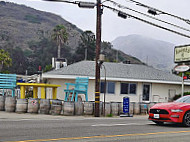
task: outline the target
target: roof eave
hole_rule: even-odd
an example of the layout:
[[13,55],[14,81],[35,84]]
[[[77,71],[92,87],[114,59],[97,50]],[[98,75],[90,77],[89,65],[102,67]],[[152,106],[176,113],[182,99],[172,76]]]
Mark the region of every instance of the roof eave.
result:
[[[107,77],[106,80],[113,81],[128,82],[137,82],[152,83],[167,84],[174,84],[179,85],[183,83],[179,81],[173,81],[161,80],[157,80],[143,79],[139,79],[123,78],[115,78]],[[77,77],[84,77],[84,75],[60,75],[46,74],[42,74],[42,78],[57,79],[75,79]],[[93,80],[96,78],[93,76],[89,76],[90,81],[91,80]],[[185,85],[190,85],[190,82],[184,82]],[[102,77],[101,76],[101,80],[103,80],[106,78]]]

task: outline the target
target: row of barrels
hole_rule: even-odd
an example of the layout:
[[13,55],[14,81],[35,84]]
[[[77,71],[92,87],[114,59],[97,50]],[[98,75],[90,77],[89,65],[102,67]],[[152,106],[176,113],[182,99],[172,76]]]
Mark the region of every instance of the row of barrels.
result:
[[[32,98],[28,99],[17,99],[14,97],[6,97],[0,96],[0,111],[13,112],[22,113],[26,113],[26,112],[30,113],[34,113],[49,114],[51,110],[52,115],[53,114],[55,113],[59,114],[59,111],[61,111],[62,102],[60,101],[51,101],[51,103],[50,104],[50,100],[46,99],[36,99]],[[55,104],[55,103],[59,102],[60,105]],[[54,111],[54,109],[56,105],[57,105],[56,109]]]
[[30,99],[17,99],[14,97],[8,97],[0,96],[0,111],[12,112],[23,113],[27,113],[25,112],[31,113],[50,114],[55,115],[59,115],[61,114],[70,116],[75,115],[82,115],[84,114],[89,115],[93,115],[93,108],[94,110],[93,102],[65,102],[61,100],[40,99],[28,98]]
[[[60,114],[69,116],[78,115],[93,115],[94,113],[94,109],[95,105],[93,101],[91,102],[65,102],[60,100],[40,99],[36,99],[32,98],[28,99],[16,99],[13,97],[8,97],[0,96],[0,111],[14,112],[21,113],[27,113],[25,112],[32,113],[49,114],[56,115],[60,115]],[[123,112],[123,103],[121,102],[106,102],[105,105],[105,116],[107,116],[111,114],[116,116],[122,114]],[[144,114],[148,113],[149,108],[154,104],[147,104],[137,103],[131,102],[129,107],[130,109],[130,114]],[[100,115],[104,115],[104,103],[100,101]]]

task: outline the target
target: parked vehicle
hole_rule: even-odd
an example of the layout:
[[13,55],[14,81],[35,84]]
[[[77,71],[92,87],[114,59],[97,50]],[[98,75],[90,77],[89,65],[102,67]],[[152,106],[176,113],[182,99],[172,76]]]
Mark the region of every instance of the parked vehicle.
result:
[[149,114],[149,118],[148,119],[154,122],[159,125],[165,124],[163,123],[166,122],[170,122],[181,123],[185,125],[186,126],[190,127],[190,95],[188,95],[180,98],[173,102],[169,103],[160,103],[156,104],[150,108]]

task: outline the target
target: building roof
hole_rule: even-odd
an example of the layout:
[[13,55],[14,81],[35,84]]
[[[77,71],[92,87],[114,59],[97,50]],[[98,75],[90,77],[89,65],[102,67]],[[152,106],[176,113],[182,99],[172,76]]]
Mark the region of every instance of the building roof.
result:
[[[113,63],[109,62],[104,62],[103,65],[105,66],[106,70],[106,76],[107,80],[129,81],[138,81],[147,82],[170,83],[178,84],[182,81],[181,77],[175,75],[170,73],[159,70],[149,66],[136,64]],[[53,70],[43,74],[42,77],[45,78],[74,78],[77,76],[87,76],[94,80],[95,76],[95,61],[81,61],[62,68],[57,70]],[[101,69],[101,76],[103,79],[105,75],[105,71],[103,66]]]

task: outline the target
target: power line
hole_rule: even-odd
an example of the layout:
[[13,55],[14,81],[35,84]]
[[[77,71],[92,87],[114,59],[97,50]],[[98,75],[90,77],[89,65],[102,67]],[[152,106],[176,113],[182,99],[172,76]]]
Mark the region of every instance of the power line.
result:
[[86,8],[94,8],[96,5],[96,3],[92,2],[76,1],[66,0],[44,0],[42,1],[56,2],[62,2],[67,3],[78,4],[79,7]]
[[77,1],[73,1],[65,0],[43,0],[43,1],[56,2],[62,2],[66,3],[78,4],[80,2],[77,3]]
[[166,21],[162,20],[159,19],[144,13],[138,11],[125,6],[120,4],[116,2],[111,0],[106,0],[112,3],[120,8],[124,9],[128,9],[129,10],[137,13],[142,15],[153,19],[164,23],[175,27],[183,30],[186,31],[190,32],[190,30],[185,28],[171,23]]
[[[157,27],[171,32],[185,37],[190,38],[190,36],[179,32],[165,27],[161,26],[151,22],[138,17],[134,16],[130,14],[128,14],[119,10],[115,8],[112,8],[112,7],[101,4],[101,6],[105,7],[112,10],[113,11],[117,11],[120,16],[124,18],[131,17],[135,19],[151,25]],[[87,4],[87,3],[92,4],[94,4],[95,7],[95,3],[85,2],[77,1],[61,0],[45,0],[43,1],[62,2],[69,3],[78,4],[82,3]],[[137,4],[141,4],[140,3],[133,0],[129,0],[129,1],[136,2]],[[108,1],[115,2],[111,0],[106,0],[104,2]],[[137,12],[139,12],[138,10]],[[158,20],[160,20],[159,18]],[[183,28],[182,26],[181,28]]]
[[115,11],[119,13],[120,11],[120,13],[125,15],[129,17],[131,17],[135,19],[143,22],[151,25],[157,27],[171,32],[185,37],[190,38],[190,36],[179,32],[165,27],[161,26],[151,22],[138,17],[134,16],[130,14],[128,14],[119,10],[115,8],[113,8],[109,6],[103,5],[105,7],[113,11]]
[[[186,31],[190,32],[190,30],[180,26],[173,24],[169,22],[164,21],[149,15],[138,11],[125,6],[118,3],[114,1],[110,0],[106,0],[101,3],[104,3],[108,1],[112,3],[120,8],[127,9],[140,14],[153,19],[164,23],[175,27],[183,30]],[[82,3],[82,1],[78,1],[62,0],[45,0],[43,1],[58,2],[62,2],[76,4],[80,5],[78,4]],[[128,0],[134,2],[139,5],[140,3],[133,0]],[[144,4],[140,4],[143,5],[145,7],[150,8],[149,6],[145,6]],[[90,2],[84,2],[88,4]],[[91,3],[94,4],[95,6],[95,3]]]
[[81,8],[89,8],[90,9],[95,7],[96,5],[97,7],[96,3],[92,2],[76,1],[64,0],[45,0],[43,1],[56,2],[62,2],[66,3],[79,4],[77,5]]
[[173,17],[181,20],[187,22],[185,23],[190,24],[190,20],[188,19],[187,19],[177,16],[173,14],[168,13],[160,10],[152,7],[139,2],[134,0],[124,0],[126,1],[130,1],[134,3],[136,3],[136,5],[144,7],[150,9],[154,10],[158,12],[160,12],[160,14],[165,14]]

